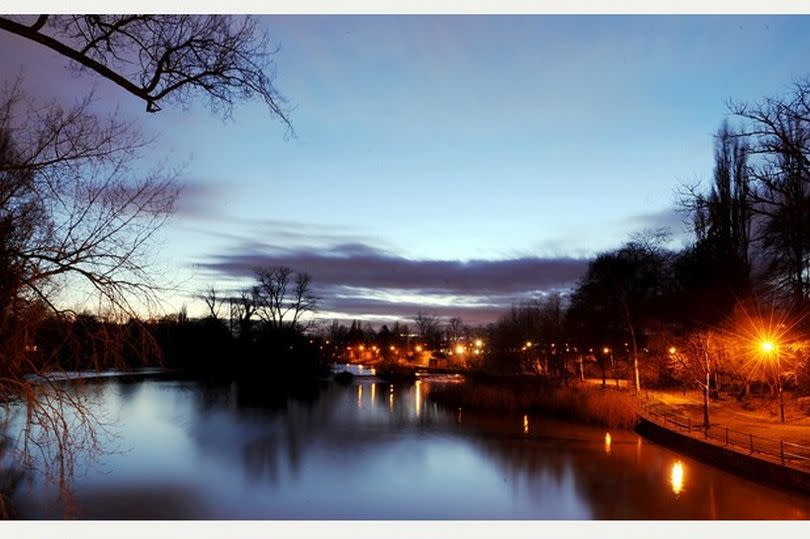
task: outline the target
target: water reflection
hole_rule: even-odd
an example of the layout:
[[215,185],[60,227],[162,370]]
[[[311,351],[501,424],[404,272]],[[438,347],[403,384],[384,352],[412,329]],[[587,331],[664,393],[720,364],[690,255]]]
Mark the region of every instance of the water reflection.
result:
[[673,493],[677,496],[682,492],[684,485],[684,468],[683,464],[680,460],[673,463],[670,476],[670,480]]
[[[146,382],[122,400],[114,383],[105,384],[100,394],[110,405],[121,406],[119,426],[123,444],[131,449],[125,455],[109,455],[103,467],[78,473],[75,500],[83,509],[83,518],[370,519],[470,519],[807,518],[810,514],[810,500],[747,482],[644,441],[633,432],[600,430],[534,416],[522,415],[487,415],[465,412],[438,408],[430,401],[431,380],[425,379],[418,385],[389,385],[388,406],[374,407],[377,381],[355,381],[356,387],[326,384],[270,399],[265,385],[209,385],[181,382]],[[29,517],[59,516],[56,497],[42,496],[40,487],[17,494],[22,514]],[[372,406],[363,405],[363,393],[371,398]],[[687,467],[691,488],[684,488]],[[523,432],[515,429],[523,418]]]
[[417,419],[421,415],[422,399],[422,384],[421,380],[417,380],[414,385],[415,385],[415,412]]

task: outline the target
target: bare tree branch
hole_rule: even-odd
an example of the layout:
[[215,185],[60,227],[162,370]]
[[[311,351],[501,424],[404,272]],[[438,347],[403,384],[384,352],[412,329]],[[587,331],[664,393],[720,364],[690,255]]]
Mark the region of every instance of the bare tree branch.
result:
[[207,96],[212,109],[230,114],[235,101],[257,97],[263,100],[273,116],[279,119],[292,131],[283,99],[272,85],[273,71],[272,57],[275,52],[267,36],[259,31],[254,18],[214,15],[40,15],[33,24],[27,25],[12,17],[0,17],[0,29],[40,44],[70,59],[83,69],[90,70],[112,82],[145,102],[147,112],[158,112],[163,101],[186,103],[195,95]]

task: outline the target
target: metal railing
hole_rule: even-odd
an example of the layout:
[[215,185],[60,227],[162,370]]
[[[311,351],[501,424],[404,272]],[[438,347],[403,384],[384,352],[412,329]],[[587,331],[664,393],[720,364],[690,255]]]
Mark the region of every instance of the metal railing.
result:
[[667,428],[687,433],[695,437],[701,437],[716,445],[728,447],[737,451],[749,454],[769,457],[783,466],[798,467],[804,469],[810,469],[810,446],[755,435],[749,432],[740,431],[720,425],[711,426],[706,429],[702,422],[696,421],[690,417],[672,413],[667,413],[651,409],[648,405],[642,408],[642,416],[651,421]]

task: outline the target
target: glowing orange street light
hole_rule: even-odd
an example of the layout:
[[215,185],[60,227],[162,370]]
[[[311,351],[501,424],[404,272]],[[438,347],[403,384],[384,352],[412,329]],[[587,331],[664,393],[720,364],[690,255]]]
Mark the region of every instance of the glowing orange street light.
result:
[[459,344],[455,348],[455,353],[459,355],[460,355],[464,354],[465,350],[465,348],[464,346]]
[[532,347],[532,343],[531,341],[527,341],[525,345],[527,349]]
[[675,347],[673,346],[671,346],[668,350],[668,351],[670,355],[674,355],[676,352],[677,351]]
[[476,339],[474,342],[474,344],[476,348],[481,348],[483,345],[483,341],[480,339]]
[[416,345],[415,350],[417,353],[421,353],[423,351],[423,347],[420,345]]
[[779,345],[770,339],[766,339],[760,342],[760,349],[769,359],[772,353],[775,360],[777,391],[779,399],[780,409],[780,420],[783,425],[785,422],[784,403],[782,383],[781,382],[781,375],[779,351]]
[[610,355],[610,359],[611,369],[614,371],[616,387],[618,389],[620,385],[619,383],[618,372],[615,367],[614,358],[610,347],[604,347],[602,350],[603,354]]

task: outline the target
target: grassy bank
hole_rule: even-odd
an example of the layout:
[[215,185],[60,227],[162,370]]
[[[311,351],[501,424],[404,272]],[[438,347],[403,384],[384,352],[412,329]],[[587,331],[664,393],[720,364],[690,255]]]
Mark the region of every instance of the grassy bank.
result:
[[614,428],[634,428],[638,421],[638,410],[635,398],[631,394],[610,390],[603,390],[599,387],[573,386],[569,387],[531,386],[520,384],[472,381],[460,384],[439,385],[431,388],[431,399],[445,406],[456,408],[517,413],[541,413],[563,418]]

